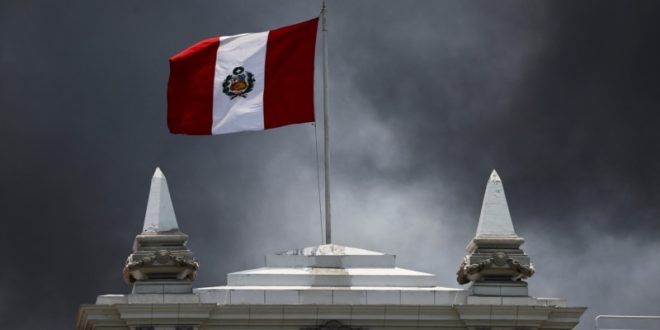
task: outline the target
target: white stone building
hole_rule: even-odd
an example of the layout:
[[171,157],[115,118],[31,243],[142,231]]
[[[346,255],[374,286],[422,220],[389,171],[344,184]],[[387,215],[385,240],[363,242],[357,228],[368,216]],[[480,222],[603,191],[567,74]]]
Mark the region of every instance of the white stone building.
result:
[[520,248],[524,240],[516,234],[510,216],[501,180],[494,170],[488,182],[476,235],[467,248],[468,254],[459,267],[458,280],[461,284],[471,283],[469,287],[462,289],[437,286],[435,275],[396,267],[395,256],[361,249],[330,244],[282,252],[267,257],[265,267],[228,274],[227,285],[192,289],[192,283],[199,266],[186,246],[187,236],[179,230],[164,175],[157,169],[152,181],[143,232],[135,238],[134,253],[129,256],[124,272],[124,279],[133,285],[132,293],[100,295],[95,304],[81,306],[77,320],[78,329],[184,330],[219,329],[371,329],[573,329],[586,307],[568,307],[564,300],[553,298],[537,298],[529,296],[525,279],[533,275],[534,270],[529,258]]

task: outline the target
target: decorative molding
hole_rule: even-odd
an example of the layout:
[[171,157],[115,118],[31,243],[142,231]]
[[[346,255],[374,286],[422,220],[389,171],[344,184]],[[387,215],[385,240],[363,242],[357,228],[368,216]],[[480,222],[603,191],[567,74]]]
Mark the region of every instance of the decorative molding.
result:
[[200,265],[189,250],[177,251],[166,250],[162,249],[157,251],[137,251],[128,256],[123,272],[123,278],[128,283],[133,283],[137,280],[151,279],[148,276],[152,273],[171,274],[172,279],[183,280],[194,280]]
[[500,251],[491,254],[491,257],[477,263],[470,263],[470,256],[465,256],[457,272],[457,282],[460,284],[465,284],[479,280],[482,276],[482,271],[494,268],[503,269],[507,269],[511,271],[511,281],[518,281],[526,279],[530,277],[536,272],[531,262],[529,265],[522,264],[518,261],[513,259],[506,253]]
[[[124,271],[125,280],[127,275],[127,274],[139,268],[144,267],[167,266],[184,267],[193,271],[188,273],[182,278],[177,279],[187,279],[194,280],[196,275],[195,271],[199,268],[199,264],[196,259],[191,256],[178,256],[167,250],[159,250],[147,255],[141,255],[133,254],[128,257]],[[133,278],[128,278],[132,283],[135,279]]]
[[328,321],[324,324],[316,327],[306,328],[301,328],[301,330],[367,330],[367,328],[355,328],[345,325],[344,326],[341,322],[334,320],[330,320],[332,321]]
[[[214,302],[202,303],[178,303],[174,302],[137,304],[93,305],[83,305],[78,313],[77,330],[111,329],[132,329],[136,326],[147,326],[156,321],[160,324],[184,324],[195,329],[268,329],[297,330],[335,330],[406,329],[430,330],[445,329],[473,329],[477,327],[500,327],[510,329],[528,328],[535,329],[573,329],[577,324],[586,307],[563,307],[539,300],[533,306],[527,303],[535,298],[505,298],[499,303],[460,304],[416,306],[408,305],[349,305],[329,306],[307,305],[289,305],[284,308],[275,305],[265,306],[245,304],[236,305],[218,304]],[[350,320],[355,326],[345,325],[335,320]],[[260,315],[256,324],[255,312]],[[322,317],[332,314],[329,318]]]

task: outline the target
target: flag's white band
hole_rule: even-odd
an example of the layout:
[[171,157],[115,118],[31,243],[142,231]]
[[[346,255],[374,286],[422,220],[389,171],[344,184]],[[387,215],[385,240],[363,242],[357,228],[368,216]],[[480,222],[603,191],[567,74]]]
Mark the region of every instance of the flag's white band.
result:
[[[267,41],[269,32],[266,32],[220,37],[220,43],[217,54],[214,80],[213,101],[213,111],[212,134],[221,134],[249,130],[264,130],[263,102],[265,62]],[[223,92],[223,83],[228,76],[232,75],[233,70],[238,67],[242,67],[247,71],[253,74],[255,79],[253,88],[245,97],[239,96],[232,99]]]

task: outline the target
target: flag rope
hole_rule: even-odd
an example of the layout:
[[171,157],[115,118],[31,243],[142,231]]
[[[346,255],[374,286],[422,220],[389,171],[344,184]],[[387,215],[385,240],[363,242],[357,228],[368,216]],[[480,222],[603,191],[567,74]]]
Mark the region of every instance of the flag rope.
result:
[[321,242],[323,245],[324,239],[324,231],[322,209],[321,194],[320,171],[319,151],[318,142],[318,136],[317,132],[318,128],[315,122],[311,124],[314,126],[315,147],[316,155],[315,153],[316,167],[317,188],[317,192],[319,211],[320,228],[321,234]]

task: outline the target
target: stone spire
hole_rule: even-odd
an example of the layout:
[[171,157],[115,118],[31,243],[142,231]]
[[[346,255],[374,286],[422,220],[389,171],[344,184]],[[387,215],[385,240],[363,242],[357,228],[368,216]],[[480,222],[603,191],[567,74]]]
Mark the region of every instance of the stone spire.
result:
[[157,167],[152,178],[150,190],[144,222],[143,233],[153,233],[174,231],[178,231],[178,226],[171,199],[166,179],[159,167]]
[[188,236],[179,230],[166,179],[160,169],[157,167],[152,178],[150,191],[142,234],[136,236],[133,246],[133,252],[128,258],[123,271],[123,277],[127,283],[133,283],[133,293],[182,293],[191,292],[192,284],[199,266],[191,251],[186,246]]
[[514,229],[501,179],[494,169],[487,184],[476,234],[467,247],[468,254],[464,259],[457,272],[459,285],[472,282],[471,291],[472,295],[495,296],[528,296],[527,284],[523,280],[533,275],[534,270],[529,257],[519,248],[524,242],[523,238],[517,235]]
[[495,170],[493,170],[487,184],[476,234],[476,237],[517,237],[514,229],[501,179]]

